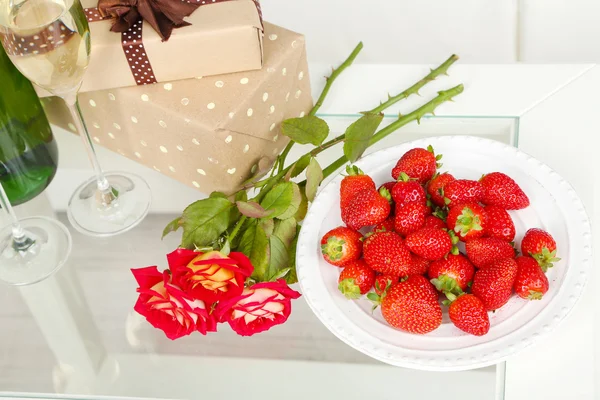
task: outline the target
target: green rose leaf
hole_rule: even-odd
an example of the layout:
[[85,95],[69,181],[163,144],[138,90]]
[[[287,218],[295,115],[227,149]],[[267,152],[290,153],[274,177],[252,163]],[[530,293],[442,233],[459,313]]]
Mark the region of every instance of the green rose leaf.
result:
[[169,233],[177,231],[181,226],[181,217],[177,217],[167,225],[164,229],[162,234],[162,238],[164,238]]
[[311,159],[307,169],[306,176],[306,189],[305,187],[306,196],[309,201],[313,201],[316,195],[316,193],[320,184],[323,179],[323,172],[317,160],[313,157]]
[[210,193],[209,198],[227,198],[227,195],[221,192],[217,191],[214,191]]
[[310,154],[306,154],[301,157],[291,166],[286,175],[285,179],[289,181],[292,178],[294,178],[301,174],[306,168],[310,162],[311,156]]
[[343,150],[346,157],[350,162],[355,162],[362,155],[369,145],[369,141],[379,126],[383,118],[383,114],[366,113],[360,118],[349,126],[346,130]]
[[289,284],[293,284],[298,281],[296,271],[296,253],[298,237],[300,230],[300,224],[297,227],[297,232],[295,237],[290,247],[289,252],[289,265],[290,271],[285,277],[286,282]]
[[[229,200],[234,203],[238,201],[244,201],[244,202],[248,200],[247,193],[245,190],[240,190],[233,195],[229,197]],[[231,227],[236,224],[240,217],[241,217],[241,213],[239,211],[237,207],[232,207],[230,211],[230,215],[229,219],[230,223],[229,227]]]
[[269,240],[261,225],[255,222],[249,226],[247,230],[244,233],[240,242],[238,250],[245,254],[250,260],[254,268],[252,278],[258,281],[262,281],[266,280],[266,273],[270,258],[270,251]]
[[262,206],[255,202],[249,201],[251,202],[237,201],[236,203],[237,207],[241,214],[251,218],[264,218],[269,216],[273,212],[265,210]]
[[261,157],[258,162],[253,168],[251,177],[242,183],[243,187],[247,189],[248,188],[252,187],[252,185],[269,172],[273,166],[274,160],[267,157]]
[[284,220],[278,220],[275,224],[273,232],[273,235],[279,238],[285,246],[289,249],[295,237],[296,233],[296,219],[292,217]]
[[265,210],[270,210],[271,212],[270,217],[277,217],[285,212],[291,205],[294,194],[293,184],[290,182],[283,182],[274,186],[266,195],[260,204]]
[[320,145],[327,137],[329,133],[329,127],[325,121],[315,116],[308,115],[300,118],[293,118],[283,121],[281,126],[283,134],[290,138],[295,142],[301,144],[312,144],[316,146]]
[[291,182],[292,188],[292,198],[290,204],[286,210],[277,217],[279,219],[286,219],[294,216],[298,210],[299,207],[302,201],[302,197],[300,189],[297,183]]
[[275,236],[271,236],[269,240],[270,242],[270,260],[268,269],[267,274],[268,280],[272,280],[281,270],[287,268],[289,262],[289,258],[288,251],[284,244],[279,238]]
[[298,222],[303,220],[305,217],[307,213],[308,207],[308,200],[307,198],[304,190],[301,190],[301,198],[302,196],[301,202],[296,213],[293,218]]
[[266,219],[260,219],[259,223],[265,232],[266,236],[269,238],[274,232],[274,230],[275,224],[273,219],[268,218]]
[[183,212],[180,223],[183,228],[182,242],[180,246],[190,249],[197,247],[207,246],[214,242],[228,227],[229,223],[230,210],[234,205],[226,199],[219,197],[214,197],[197,201],[188,206]]

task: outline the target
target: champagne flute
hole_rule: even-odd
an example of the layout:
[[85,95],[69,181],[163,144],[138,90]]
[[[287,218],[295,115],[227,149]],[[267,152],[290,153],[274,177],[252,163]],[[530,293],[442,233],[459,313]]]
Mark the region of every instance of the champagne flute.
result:
[[95,236],[109,236],[125,232],[139,224],[148,212],[151,201],[151,194],[147,183],[137,175],[125,172],[104,173],[100,166],[89,134],[84,122],[76,97],[90,58],[90,37],[88,23],[79,0],[0,0],[0,28],[5,31],[0,33],[2,43],[11,60],[24,75],[37,85],[64,100],[69,109],[95,172],[95,177],[81,184],[70,199],[68,207],[68,219],[79,232]]
[[12,206],[24,203],[39,195],[53,179],[57,169],[58,151],[50,127],[38,98],[31,84],[13,65],[0,46],[0,80],[2,87],[0,94],[0,205],[12,223],[0,230],[0,280],[10,284],[19,285],[31,284],[43,280],[61,267],[69,256],[71,247],[71,237],[65,226],[58,221],[42,217],[33,217],[18,221]]

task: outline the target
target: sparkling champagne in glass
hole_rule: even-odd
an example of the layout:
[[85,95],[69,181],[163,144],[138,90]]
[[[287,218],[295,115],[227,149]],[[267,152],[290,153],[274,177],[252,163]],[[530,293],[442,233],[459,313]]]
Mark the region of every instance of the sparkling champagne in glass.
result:
[[11,60],[24,75],[37,85],[64,100],[70,111],[77,129],[83,141],[96,176],[80,185],[69,201],[68,212],[69,220],[76,229],[87,234],[97,236],[109,236],[124,232],[136,226],[147,214],[151,200],[150,190],[146,182],[136,175],[124,172],[103,173],[77,102],[77,94],[90,58],[90,34],[87,20],[79,0],[0,0],[0,39]]

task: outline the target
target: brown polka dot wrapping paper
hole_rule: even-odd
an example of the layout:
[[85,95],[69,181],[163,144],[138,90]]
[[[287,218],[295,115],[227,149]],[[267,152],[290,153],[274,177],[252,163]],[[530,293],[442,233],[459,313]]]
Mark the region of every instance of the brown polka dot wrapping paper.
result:
[[[80,0],[89,20],[90,32],[92,44],[90,62],[80,92],[84,92],[132,86],[140,84],[186,79],[198,76],[207,76],[259,69],[263,63],[263,27],[260,8],[254,0],[229,0],[201,6],[185,19],[190,25],[174,29],[168,41],[163,42],[159,34],[146,22],[140,23],[132,33],[142,32],[141,44],[139,38],[131,36],[131,42],[124,47],[122,33],[111,32],[112,19],[99,20],[93,16],[93,10],[97,5],[97,0]],[[50,95],[41,90],[37,91],[42,96]],[[144,67],[151,64],[151,70]],[[132,71],[136,66],[140,71]],[[198,0],[212,2],[213,0]]]
[[[206,193],[216,190],[233,193],[250,175],[252,169],[263,156],[273,161],[289,140],[281,134],[280,124],[284,119],[301,116],[308,112],[312,106],[304,36],[265,22],[264,65],[263,69],[215,76],[200,76],[190,79],[162,82],[149,85],[108,89],[80,94],[79,99],[86,124],[95,143],[110,149]],[[74,125],[61,99],[50,97],[42,100],[51,123],[74,132]]]

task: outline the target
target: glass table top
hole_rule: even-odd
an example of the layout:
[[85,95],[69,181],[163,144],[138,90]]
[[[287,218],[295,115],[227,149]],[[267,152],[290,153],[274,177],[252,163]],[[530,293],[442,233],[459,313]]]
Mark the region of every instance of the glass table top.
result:
[[[38,284],[19,288],[0,285],[0,396],[26,398],[92,398],[96,396],[183,399],[207,398],[286,399],[326,398],[406,398],[493,399],[498,389],[496,367],[453,373],[424,372],[394,367],[375,361],[341,342],[322,325],[301,297],[293,303],[293,311],[287,323],[249,338],[238,337],[227,325],[221,325],[219,333],[203,336],[198,333],[172,342],[133,311],[137,286],[129,269],[153,265],[166,268],[165,254],[177,247],[179,236],[174,234],[160,241],[162,229],[176,215],[150,213],[140,226],[120,236],[103,239],[87,237],[70,228],[65,215],[52,209],[46,194],[16,209],[20,216],[43,214],[57,217],[69,227],[73,238],[73,252],[69,261],[57,274]],[[476,135],[516,145],[518,138],[518,118],[431,117],[405,127],[378,143],[371,151],[418,138],[443,135]],[[325,115],[333,136],[339,135],[358,116],[350,115]],[[337,148],[322,153],[321,165],[328,165],[341,150]],[[392,382],[403,391],[391,393],[387,385],[368,384],[375,381]],[[296,146],[290,155],[290,161],[304,153],[303,146]],[[392,122],[394,117],[385,117],[383,124]],[[468,383],[469,391],[457,390]]]

